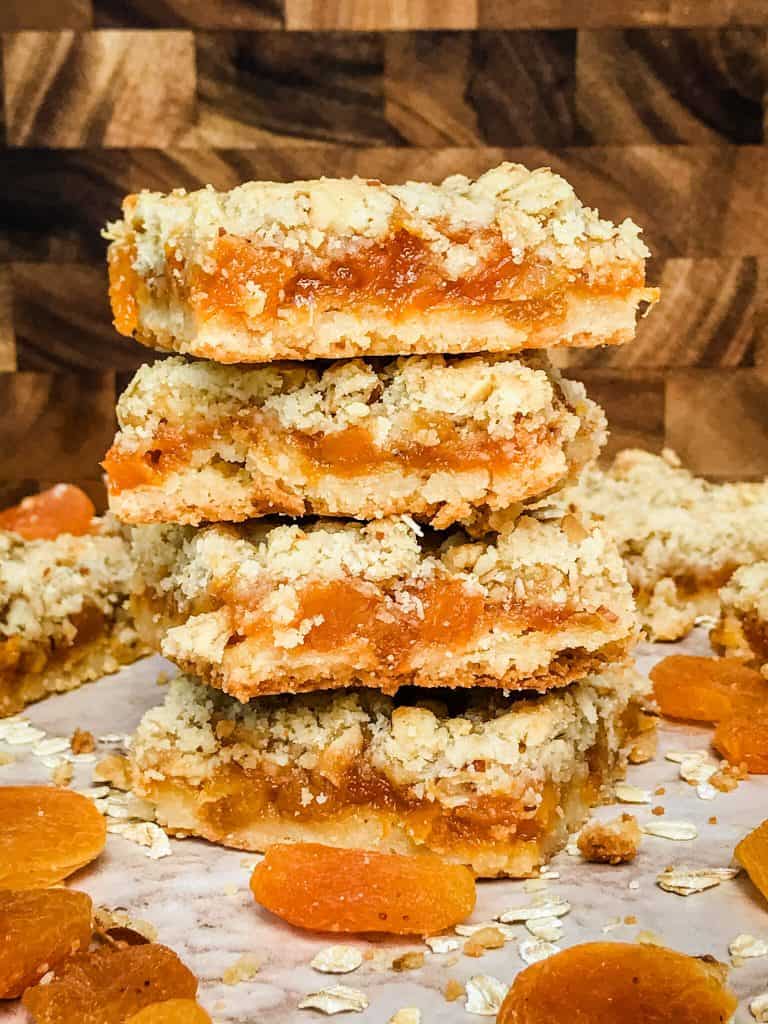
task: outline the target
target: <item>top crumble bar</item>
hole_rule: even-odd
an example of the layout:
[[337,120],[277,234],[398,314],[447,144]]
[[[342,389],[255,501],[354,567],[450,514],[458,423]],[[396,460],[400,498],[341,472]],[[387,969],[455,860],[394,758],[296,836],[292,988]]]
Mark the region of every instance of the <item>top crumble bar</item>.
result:
[[222,194],[209,187],[195,192],[143,193],[125,198],[122,220],[108,225],[111,302],[117,329],[150,347],[187,353],[225,363],[397,354],[460,353],[623,343],[634,335],[638,306],[658,300],[658,289],[645,287],[645,260],[649,253],[631,219],[615,225],[582,204],[564,179],[546,168],[532,170],[506,162],[474,180],[455,174],[438,185],[413,182],[390,187],[372,179],[324,179],[296,183],[250,182]]

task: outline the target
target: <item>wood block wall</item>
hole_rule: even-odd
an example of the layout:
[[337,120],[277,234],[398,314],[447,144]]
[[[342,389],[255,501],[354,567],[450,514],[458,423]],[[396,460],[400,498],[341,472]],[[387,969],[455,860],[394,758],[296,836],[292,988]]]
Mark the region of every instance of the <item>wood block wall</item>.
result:
[[152,354],[113,332],[106,299],[102,225],[117,214],[121,197],[130,190],[211,184],[226,189],[245,179],[361,174],[391,181],[480,172],[503,158],[551,166],[567,176],[584,199],[614,219],[630,215],[642,225],[654,255],[650,278],[662,285],[665,298],[641,327],[636,343],[621,349],[569,354],[559,359],[605,405],[613,430],[612,445],[673,446],[696,471],[718,478],[768,474],[768,4],[765,0],[343,0],[4,0],[0,8],[2,38],[0,196],[0,503],[59,478],[77,480],[99,495],[99,460],[112,439],[114,399],[134,368]]

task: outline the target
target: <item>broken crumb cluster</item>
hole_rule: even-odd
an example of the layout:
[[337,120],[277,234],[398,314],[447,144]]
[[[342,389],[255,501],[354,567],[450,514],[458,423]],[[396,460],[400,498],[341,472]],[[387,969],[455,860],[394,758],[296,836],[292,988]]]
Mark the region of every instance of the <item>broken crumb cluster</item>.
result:
[[183,669],[162,706],[145,714],[131,751],[132,782],[169,828],[252,850],[286,840],[409,851],[431,849],[484,875],[528,875],[561,847],[624,764],[624,750],[641,728],[638,685],[628,660],[637,629],[631,590],[619,553],[601,530],[553,507],[531,507],[575,480],[605,442],[605,418],[580,385],[561,378],[541,348],[622,343],[633,335],[638,308],[658,296],[644,281],[645,247],[630,220],[616,226],[582,205],[567,182],[549,170],[503,164],[474,181],[457,174],[439,185],[349,180],[246,184],[229,192],[145,193],[125,199],[122,220],[109,226],[110,295],[118,331],[177,355],[141,369],[118,404],[119,431],[105,460],[112,511],[132,526],[133,612],[141,639]]

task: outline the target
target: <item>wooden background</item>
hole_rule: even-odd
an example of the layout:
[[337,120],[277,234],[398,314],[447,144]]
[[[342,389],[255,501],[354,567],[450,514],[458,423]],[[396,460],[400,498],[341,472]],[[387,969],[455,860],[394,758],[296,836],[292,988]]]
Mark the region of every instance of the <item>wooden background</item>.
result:
[[0,194],[0,502],[60,478],[77,480],[99,494],[99,460],[112,439],[114,398],[149,352],[112,331],[107,303],[101,228],[127,191],[213,184],[226,189],[245,179],[361,174],[391,181],[481,171],[503,159],[550,165],[571,180],[583,199],[614,219],[630,214],[642,225],[654,255],[650,278],[663,286],[664,300],[642,325],[637,342],[622,349],[569,355],[565,361],[609,411],[614,445],[673,446],[696,471],[718,478],[768,474],[768,0],[265,0],[0,0],[2,40]]

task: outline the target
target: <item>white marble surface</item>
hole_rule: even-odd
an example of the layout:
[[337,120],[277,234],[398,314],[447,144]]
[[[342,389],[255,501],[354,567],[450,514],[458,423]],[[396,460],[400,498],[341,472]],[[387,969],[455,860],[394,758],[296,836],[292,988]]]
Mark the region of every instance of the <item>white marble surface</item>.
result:
[[[133,916],[151,921],[157,927],[159,940],[174,948],[200,979],[200,999],[217,1022],[272,1024],[326,1019],[316,1012],[296,1009],[302,995],[340,982],[365,991],[371,1003],[367,1012],[338,1017],[363,1024],[385,1024],[397,1008],[414,1005],[423,1011],[423,1024],[466,1024],[483,1019],[466,1013],[462,1001],[447,1004],[441,991],[449,977],[464,982],[473,974],[486,973],[508,982],[523,966],[515,940],[479,959],[427,953],[424,968],[399,975],[391,971],[391,958],[407,950],[427,950],[420,942],[374,942],[304,933],[285,926],[255,905],[248,890],[249,867],[257,858],[195,840],[172,841],[172,856],[150,861],[140,847],[111,835],[99,862],[71,878],[71,886],[86,890],[97,904],[126,908]],[[562,946],[598,939],[633,941],[641,929],[654,931],[667,945],[692,954],[709,953],[727,962],[729,941],[742,932],[768,938],[768,907],[743,875],[712,890],[686,898],[663,892],[655,884],[656,875],[667,865],[728,866],[735,843],[768,814],[768,777],[748,779],[736,791],[706,802],[679,778],[678,766],[662,758],[664,749],[707,747],[711,731],[663,723],[659,756],[651,764],[630,768],[628,781],[644,788],[666,787],[666,795],[652,799],[666,808],[665,820],[682,819],[697,823],[700,837],[691,843],[645,837],[636,863],[617,867],[588,865],[563,852],[552,864],[562,877],[549,883],[548,892],[569,899],[573,909],[564,919]],[[113,677],[28,708],[27,718],[50,734],[68,736],[77,725],[98,735],[131,732],[145,709],[164,698],[155,678],[164,665],[159,659],[149,659]],[[318,949],[342,941],[376,953],[359,970],[344,976],[319,975],[308,964]],[[520,881],[481,881],[473,921],[487,920],[504,908],[532,900]],[[759,958],[731,971],[730,983],[743,1002],[735,1021],[752,1021],[746,1006],[749,998],[768,988],[768,958]],[[14,764],[0,768],[0,784],[46,782],[49,772],[27,747],[0,745],[18,758]],[[246,952],[262,957],[263,965],[254,980],[229,987],[220,980],[224,971]],[[644,648],[639,655],[642,669],[673,650],[669,645]],[[20,1024],[26,1017],[16,1005],[0,1007],[0,1023]],[[703,633],[675,649],[709,653]],[[638,921],[603,934],[603,926],[616,917],[635,916]],[[78,765],[74,785],[89,785],[93,764]],[[624,807],[642,820],[651,819],[650,807]],[[619,813],[614,805],[596,812],[605,818]],[[520,924],[519,939],[530,937]],[[706,823],[715,814],[719,824]]]

